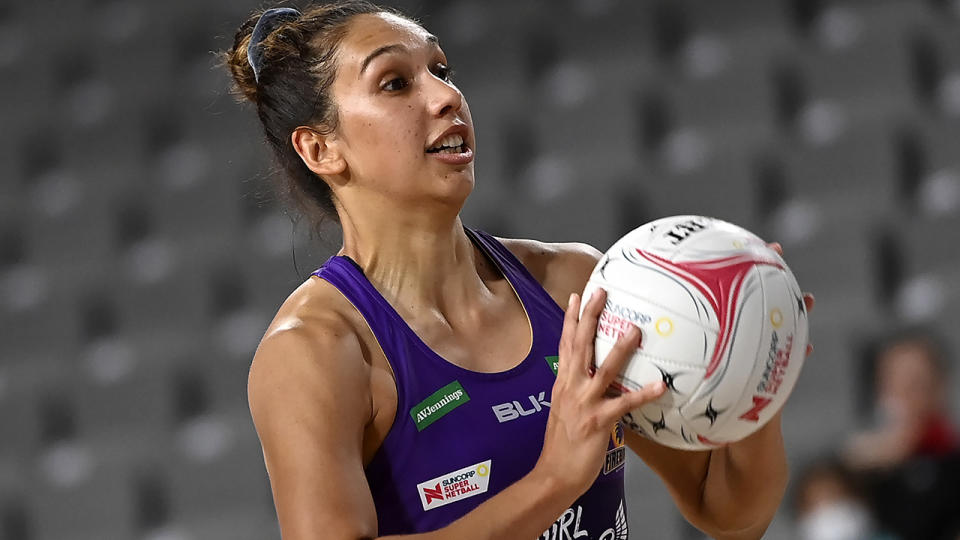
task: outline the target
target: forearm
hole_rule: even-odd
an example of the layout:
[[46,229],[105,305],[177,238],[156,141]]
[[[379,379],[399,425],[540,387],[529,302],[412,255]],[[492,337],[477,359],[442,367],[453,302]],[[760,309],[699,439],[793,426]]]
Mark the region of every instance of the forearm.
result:
[[546,475],[541,475],[535,469],[529,474],[446,527],[432,532],[410,535],[382,537],[377,540],[514,540],[535,539],[543,534],[577,497],[565,486],[560,486],[557,481]]
[[742,540],[760,538],[772,520],[786,489],[788,469],[780,425],[780,414],[777,414],[766,426],[747,438],[711,452],[709,464],[703,486],[700,512],[705,522],[711,525],[718,540]]

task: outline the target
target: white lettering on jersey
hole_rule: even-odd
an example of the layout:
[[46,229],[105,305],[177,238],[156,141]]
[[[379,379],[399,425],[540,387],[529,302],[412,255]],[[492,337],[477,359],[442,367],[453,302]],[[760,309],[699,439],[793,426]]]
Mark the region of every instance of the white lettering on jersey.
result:
[[532,408],[525,409],[524,404],[517,400],[492,406],[492,410],[497,418],[499,423],[503,423],[514,420],[523,416],[528,416],[550,407],[550,402],[545,400],[545,391],[541,391],[537,396],[532,395],[527,396]]

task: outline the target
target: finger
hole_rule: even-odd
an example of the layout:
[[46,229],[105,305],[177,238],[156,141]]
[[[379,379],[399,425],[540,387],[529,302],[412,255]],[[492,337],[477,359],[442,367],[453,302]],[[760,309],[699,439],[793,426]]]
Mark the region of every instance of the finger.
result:
[[574,339],[573,348],[575,354],[583,354],[583,370],[591,366],[593,357],[592,351],[600,313],[601,313],[605,304],[606,296],[606,292],[602,289],[597,289],[583,308],[577,327]]
[[596,384],[602,392],[606,392],[608,388],[616,379],[623,369],[626,363],[639,346],[642,334],[638,328],[631,324],[628,330],[618,339],[597,370],[594,379]]
[[815,305],[815,297],[810,293],[803,293],[803,299],[807,312],[812,311]]
[[[580,306],[580,294],[572,293],[569,298],[562,326],[562,330],[559,347],[559,354],[565,358],[569,356],[571,352],[577,326],[577,322]],[[566,372],[563,366],[572,363],[571,362],[559,362],[557,376],[559,377],[562,372]]]
[[813,353],[814,349],[813,345],[812,344],[808,344],[806,348],[806,356],[808,357]]
[[777,242],[772,242],[774,243],[768,243],[767,246],[771,249],[775,251],[778,255],[783,256],[783,249],[781,244]]
[[615,421],[619,419],[627,413],[656,400],[662,396],[666,391],[666,386],[661,380],[653,383],[645,385],[638,390],[626,392],[617,397],[604,400],[600,406],[599,411],[599,417],[605,421],[608,419]]

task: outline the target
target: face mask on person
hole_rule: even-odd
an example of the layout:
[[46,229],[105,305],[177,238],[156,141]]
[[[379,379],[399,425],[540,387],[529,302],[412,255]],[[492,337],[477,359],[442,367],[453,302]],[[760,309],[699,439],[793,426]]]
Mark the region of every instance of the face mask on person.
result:
[[799,540],[865,540],[871,532],[871,523],[867,511],[860,505],[854,502],[845,501],[818,508],[801,518],[798,524]]

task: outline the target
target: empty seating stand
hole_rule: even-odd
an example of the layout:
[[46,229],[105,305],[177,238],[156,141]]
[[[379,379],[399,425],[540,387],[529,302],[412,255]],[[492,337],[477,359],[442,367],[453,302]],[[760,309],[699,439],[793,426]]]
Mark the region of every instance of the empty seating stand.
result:
[[[318,239],[307,217],[291,225],[271,187],[274,166],[252,106],[234,104],[229,77],[214,54],[231,47],[237,26],[263,4],[251,0],[180,3],[84,0],[58,3],[40,39],[31,39],[38,21],[26,4],[0,7],[0,28],[8,41],[21,35],[22,45],[1,52],[0,236],[0,534],[28,540],[175,537],[214,539],[280,538],[268,483],[246,402],[246,371],[257,342],[281,302],[340,245],[337,228],[328,224]],[[463,213],[464,223],[501,236],[587,242],[603,250],[628,230],[659,216],[695,213],[725,218],[785,244],[786,256],[802,287],[818,295],[810,329],[816,348],[785,411],[784,430],[791,462],[800,462],[858,426],[854,392],[859,338],[921,318],[955,341],[960,301],[960,153],[960,21],[954,3],[899,0],[699,0],[429,1],[388,2],[419,16],[439,36],[472,111],[478,138],[476,189]],[[641,462],[629,463],[630,519],[656,538],[690,538],[654,475]],[[790,519],[784,515],[770,529],[771,539],[787,534]]]

